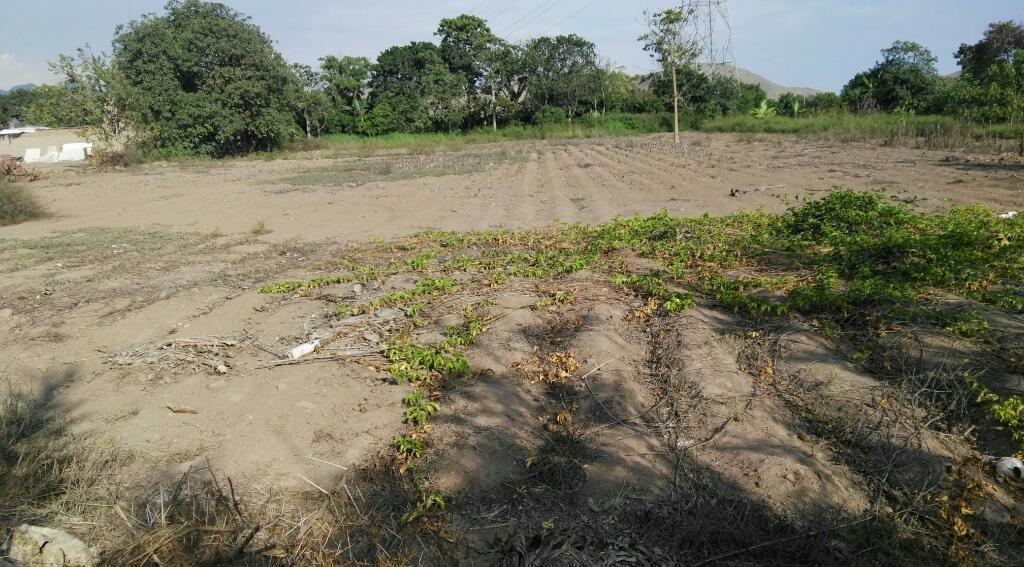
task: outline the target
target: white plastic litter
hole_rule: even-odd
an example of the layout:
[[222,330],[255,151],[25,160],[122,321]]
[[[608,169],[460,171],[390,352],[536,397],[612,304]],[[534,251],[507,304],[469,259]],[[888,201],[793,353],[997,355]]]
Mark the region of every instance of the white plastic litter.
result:
[[289,355],[290,359],[295,360],[314,352],[320,347],[320,340],[316,340],[296,346],[289,350]]
[[99,563],[98,550],[90,547],[75,537],[61,530],[24,524],[12,531],[8,539],[0,550],[0,555],[12,561],[14,565],[26,566],[93,567]]
[[1024,463],[1019,459],[1011,457],[1004,457],[997,460],[995,464],[995,468],[997,475],[1006,478],[1019,481],[1024,479]]
[[1017,211],[1006,211],[1008,212],[997,215],[999,219],[1007,219],[1015,217],[1018,214]]

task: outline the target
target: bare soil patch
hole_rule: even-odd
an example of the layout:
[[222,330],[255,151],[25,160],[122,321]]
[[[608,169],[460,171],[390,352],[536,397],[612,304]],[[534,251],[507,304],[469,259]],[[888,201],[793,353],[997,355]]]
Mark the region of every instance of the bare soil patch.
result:
[[[31,408],[32,426],[9,438],[19,451],[53,441],[36,469],[11,469],[21,480],[57,461],[64,473],[13,495],[0,491],[0,521],[55,524],[105,548],[113,564],[183,564],[203,560],[258,564],[432,563],[507,564],[695,564],[1020,561],[1020,486],[995,482],[983,454],[1009,454],[1014,445],[978,413],[967,391],[945,379],[967,370],[1000,393],[1020,389],[1020,314],[981,310],[990,330],[982,341],[960,336],[978,322],[953,316],[938,324],[910,325],[867,344],[826,332],[820,321],[798,316],[769,319],[738,314],[704,296],[695,308],[671,313],[635,288],[611,283],[617,268],[640,274],[653,266],[651,258],[623,255],[613,264],[576,267],[546,230],[515,232],[561,221],[592,223],[663,210],[681,217],[759,209],[774,213],[840,186],[883,189],[925,211],[974,202],[1003,210],[1024,208],[1019,164],[976,156],[792,138],[689,134],[678,148],[664,136],[509,144],[448,155],[150,165],[103,173],[59,166],[28,186],[56,215],[0,231],[0,373],[10,384],[18,424]],[[296,362],[284,357],[291,346],[319,339],[318,351]],[[419,384],[396,383],[396,364]],[[437,231],[488,230],[486,238]],[[451,351],[410,348],[453,343]],[[286,293],[260,293],[277,281]],[[55,455],[80,454],[70,465]],[[408,410],[429,413],[422,424]]]

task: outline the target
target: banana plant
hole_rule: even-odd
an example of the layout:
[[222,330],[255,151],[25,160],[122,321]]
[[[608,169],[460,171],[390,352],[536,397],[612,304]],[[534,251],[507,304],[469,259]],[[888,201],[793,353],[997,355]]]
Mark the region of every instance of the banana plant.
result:
[[763,99],[758,107],[752,110],[751,114],[754,118],[762,120],[776,116],[776,109],[769,107],[768,101],[767,99]]

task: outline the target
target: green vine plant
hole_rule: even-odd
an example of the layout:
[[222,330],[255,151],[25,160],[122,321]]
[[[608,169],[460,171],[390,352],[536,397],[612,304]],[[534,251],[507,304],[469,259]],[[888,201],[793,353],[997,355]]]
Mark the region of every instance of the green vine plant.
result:
[[1020,453],[1024,454],[1024,397],[1016,395],[1002,397],[988,389],[968,374],[965,378],[973,390],[978,394],[976,401],[986,407],[993,419],[1008,429],[1013,440],[1020,445]]
[[438,403],[428,398],[422,391],[417,389],[412,391],[403,398],[403,402],[406,407],[404,422],[414,426],[422,426],[427,424],[430,416],[437,412],[440,408]]
[[437,510],[444,510],[447,505],[442,495],[435,492],[430,492],[421,495],[414,508],[402,516],[402,521],[407,524],[411,523],[423,517],[432,511]]

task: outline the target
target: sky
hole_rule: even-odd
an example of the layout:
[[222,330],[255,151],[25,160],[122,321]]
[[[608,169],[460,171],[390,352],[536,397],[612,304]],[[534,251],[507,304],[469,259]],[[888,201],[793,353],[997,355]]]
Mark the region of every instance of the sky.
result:
[[[879,57],[879,51],[897,40],[913,40],[931,49],[938,58],[939,71],[945,74],[958,70],[953,55],[960,43],[976,43],[990,21],[1024,20],[1024,3],[1020,0],[727,0],[736,63],[777,83],[837,91],[857,72],[870,67]],[[540,35],[575,33],[595,42],[602,57],[632,73],[645,73],[656,66],[635,39],[643,32],[642,12],[672,7],[671,0],[375,0],[305,0],[301,3],[276,0],[223,0],[227,4],[248,15],[270,37],[288,61],[312,64],[326,54],[376,56],[383,48],[412,41],[432,40],[439,19],[469,12],[486,18],[497,35],[516,42]],[[0,89],[18,84],[54,82],[46,63],[83,45],[108,51],[115,27],[149,12],[160,12],[165,0],[48,0],[44,2],[0,0]]]

